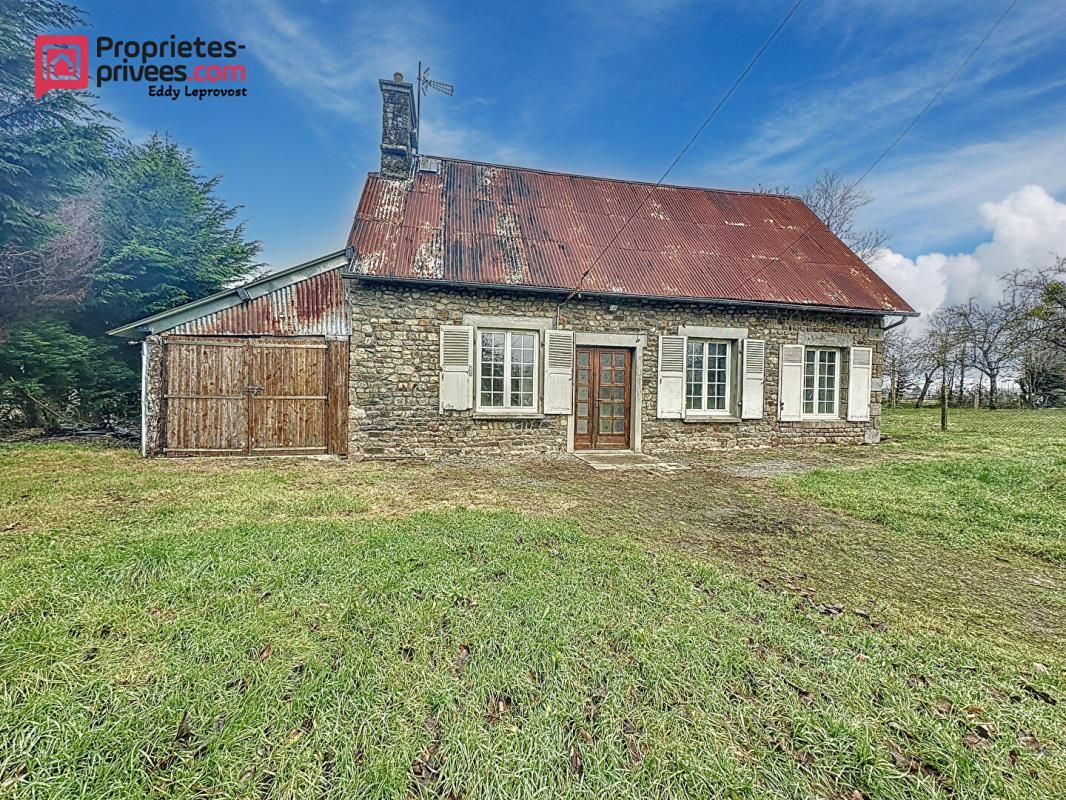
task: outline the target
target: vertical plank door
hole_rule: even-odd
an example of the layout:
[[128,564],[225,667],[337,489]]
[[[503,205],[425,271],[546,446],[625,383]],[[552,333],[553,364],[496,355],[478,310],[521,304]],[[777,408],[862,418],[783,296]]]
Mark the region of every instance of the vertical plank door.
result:
[[325,341],[294,338],[263,338],[251,341],[249,348],[249,381],[250,410],[248,423],[251,455],[327,453],[326,430],[327,408],[327,347]]
[[247,368],[244,342],[238,339],[188,338],[170,337],[167,342],[164,366],[164,401],[166,409],[166,454],[177,456],[201,456],[240,455],[247,452],[248,442],[246,407]]
[[348,342],[311,337],[171,337],[166,340],[164,391],[166,422],[166,455],[181,456],[343,454],[347,452]]

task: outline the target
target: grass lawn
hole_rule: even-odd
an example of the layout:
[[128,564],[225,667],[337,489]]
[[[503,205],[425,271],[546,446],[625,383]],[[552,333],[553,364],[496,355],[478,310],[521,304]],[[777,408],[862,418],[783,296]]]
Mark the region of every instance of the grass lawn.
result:
[[995,546],[1024,552],[1066,564],[1066,414],[1061,411],[1034,412],[1005,410],[993,413],[953,412],[947,434],[939,431],[939,411],[931,410],[901,410],[886,416],[885,433],[891,437],[884,450],[894,461],[860,469],[820,469],[778,481],[781,486],[826,506],[888,526],[903,536],[923,536],[963,548]]
[[[277,460],[141,462],[129,451],[65,445],[0,447],[0,797],[487,797],[1043,798],[1066,797],[1066,662],[1063,653],[1062,487],[1062,416],[1018,415],[1026,435],[1007,436],[985,415],[960,416],[949,439],[929,430],[932,415],[898,413],[885,421],[893,441],[879,448],[734,455],[669,478],[590,472],[579,466],[430,467]],[[967,581],[988,581],[993,601],[982,601],[982,586],[944,610],[929,609],[933,597],[954,598]],[[736,469],[799,463],[801,475],[735,478]]]

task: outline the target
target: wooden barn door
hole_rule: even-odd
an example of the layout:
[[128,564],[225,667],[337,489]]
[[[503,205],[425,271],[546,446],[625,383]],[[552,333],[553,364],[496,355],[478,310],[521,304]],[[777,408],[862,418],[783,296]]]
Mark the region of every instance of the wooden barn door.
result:
[[279,338],[254,340],[249,343],[249,395],[248,434],[250,454],[314,454],[326,452],[327,373],[326,342]]
[[246,346],[244,340],[203,338],[181,339],[172,337],[167,341],[165,365],[166,443],[165,452],[170,455],[240,455],[248,452],[247,391],[248,384]]
[[347,386],[347,343],[308,337],[265,337],[253,338],[169,337],[166,346],[166,454],[175,456],[246,455],[302,455],[346,452]]

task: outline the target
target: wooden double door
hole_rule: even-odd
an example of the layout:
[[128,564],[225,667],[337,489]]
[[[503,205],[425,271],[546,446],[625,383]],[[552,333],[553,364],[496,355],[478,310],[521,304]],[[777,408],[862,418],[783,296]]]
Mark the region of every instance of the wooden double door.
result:
[[166,443],[165,454],[171,456],[275,455],[304,455],[346,452],[348,343],[313,337],[213,337],[171,336],[166,340],[164,366]]
[[575,394],[574,402],[575,422],[574,446],[576,450],[630,449],[631,445],[632,395],[632,350],[620,348],[578,346],[576,351]]

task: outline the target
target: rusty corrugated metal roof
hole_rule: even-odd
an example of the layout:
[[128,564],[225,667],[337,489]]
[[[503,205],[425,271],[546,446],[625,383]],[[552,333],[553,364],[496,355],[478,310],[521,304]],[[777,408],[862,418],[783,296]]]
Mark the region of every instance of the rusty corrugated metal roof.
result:
[[[506,287],[568,290],[577,287],[582,274],[621,228],[621,233],[581,285],[584,292],[654,297],[820,306],[913,314],[913,309],[818,220],[800,199],[786,196],[660,185],[628,225],[624,224],[652,185],[646,183],[596,178],[436,157],[438,172],[417,172],[408,180],[386,179],[375,173],[369,174],[349,237],[357,271],[372,276]],[[807,226],[811,231],[793,244]]]
[[109,335],[120,336],[157,334],[171,332],[186,334],[348,336],[351,331],[351,315],[341,271],[349,261],[344,251],[337,251],[303,263],[257,277],[243,284],[126,324],[109,331]]
[[350,320],[343,281],[338,268],[277,289],[254,299],[190,320],[171,329],[170,333],[188,335],[213,335],[346,336],[350,334]]

